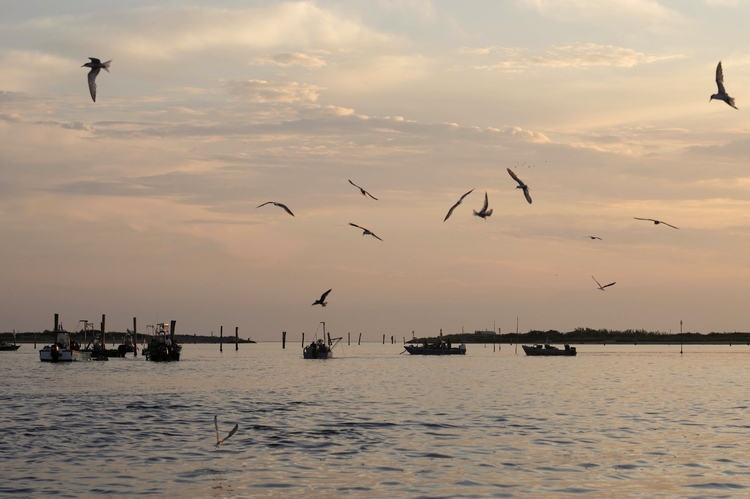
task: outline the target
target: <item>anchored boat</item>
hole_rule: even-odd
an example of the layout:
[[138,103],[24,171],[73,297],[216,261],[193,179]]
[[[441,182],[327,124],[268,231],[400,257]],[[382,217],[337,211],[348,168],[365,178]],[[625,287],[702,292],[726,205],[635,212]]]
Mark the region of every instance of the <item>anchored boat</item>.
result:
[[333,357],[333,349],[342,339],[342,337],[331,339],[330,334],[325,332],[325,322],[321,322],[323,329],[323,336],[327,339],[327,343],[322,339],[314,340],[310,345],[303,347],[303,359],[328,359]]
[[407,352],[412,355],[466,355],[466,347],[463,343],[456,347],[452,347],[451,344],[441,341],[434,343],[429,343],[425,341],[422,345],[405,345],[404,347]]
[[46,346],[39,351],[40,361],[45,362],[64,362],[77,361],[81,360],[80,345],[76,342],[71,340],[68,332],[64,331],[62,325],[58,323],[58,314],[55,314],[54,333],[55,331],[55,344]]
[[561,349],[548,343],[544,344],[537,344],[533,346],[522,345],[522,347],[527,356],[576,356],[577,352],[575,347],[571,347],[567,344],[564,345],[564,349]]
[[172,319],[171,324],[165,323],[160,323],[154,326],[152,325],[146,326],[154,331],[150,343],[142,350],[147,360],[156,362],[179,361],[182,347],[174,339],[174,333],[176,321]]

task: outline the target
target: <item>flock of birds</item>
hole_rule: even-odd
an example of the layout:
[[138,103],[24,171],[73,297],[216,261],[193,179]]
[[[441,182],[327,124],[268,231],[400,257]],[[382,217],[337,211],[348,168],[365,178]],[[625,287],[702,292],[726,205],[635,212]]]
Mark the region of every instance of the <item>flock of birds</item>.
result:
[[[93,101],[96,102],[96,94],[97,90],[96,79],[102,68],[109,73],[110,61],[102,62],[97,58],[89,57],[90,61],[82,66],[90,68],[87,78],[89,90]],[[718,91],[710,97],[709,102],[715,99],[723,101],[732,108],[737,109],[734,98],[728,95],[724,86],[724,80],[722,63],[720,60],[716,68],[715,79]],[[507,168],[508,173],[517,183],[516,189],[521,189],[526,200],[530,205],[532,201],[529,186],[520,179],[511,169]],[[485,220],[492,215],[493,209],[489,207],[488,195],[486,191],[482,208],[478,211],[473,210],[473,215]],[[443,221],[447,221],[451,216],[456,208],[461,205],[465,198],[475,190],[471,189],[460,197],[456,203],[449,209]],[[259,208],[271,204],[282,209],[287,213],[294,217],[293,213],[286,204],[274,201],[268,201],[255,208]],[[349,225],[363,231],[362,236],[369,235],[376,239],[384,241],[371,230],[354,223],[349,223]],[[676,226],[658,219],[634,217],[635,220],[649,221],[656,225],[662,224],[677,230]],[[358,189],[363,196],[377,201],[378,199],[365,189],[348,179],[350,184]],[[321,295],[320,299],[315,300],[312,305],[320,305],[324,308],[327,304],[326,299],[331,289]],[[603,286],[592,276],[599,289],[603,291],[608,287],[613,286],[615,282]],[[590,235],[585,237],[594,240],[603,240],[597,236]],[[218,427],[217,429],[217,441],[218,439]],[[524,161],[523,166],[527,166]],[[534,165],[528,165],[529,168]]]
[[[87,79],[89,90],[92,100],[96,102],[97,87],[96,79],[102,69],[109,72],[111,60],[104,62],[97,58],[89,57],[90,61],[82,66],[90,68]],[[709,102],[715,99],[723,101],[732,108],[737,109],[734,98],[728,95],[724,86],[724,78],[721,60],[717,65],[715,79],[718,90],[716,94],[711,95]],[[509,174],[517,184],[516,188],[521,189],[526,200],[530,205],[532,201],[529,186],[520,179],[511,169],[507,168]],[[478,211],[473,211],[474,216],[484,219],[492,215],[493,211],[489,206],[488,196],[486,191],[482,208]],[[216,431],[216,449],[220,448],[225,441],[237,432],[238,424],[233,428],[225,438],[220,438],[217,419],[215,415],[214,420]],[[458,201],[449,209],[443,221],[447,221],[451,216],[456,208],[461,205],[465,198],[475,190],[471,189],[460,197]],[[268,201],[255,208],[259,208],[271,204],[282,209],[291,216],[295,215],[285,204],[274,201]],[[324,308],[327,304],[326,298],[333,289],[329,289],[313,302],[312,306],[319,305]],[[657,219],[634,217],[635,220],[649,221],[656,225],[662,224],[677,230],[678,227]],[[348,224],[363,231],[362,236],[369,235],[381,241],[383,240],[369,229],[353,223]],[[350,184],[358,189],[362,195],[377,201],[378,199],[362,187],[349,180]],[[603,291],[617,283],[615,282],[603,285],[592,276],[599,290]],[[596,235],[583,236],[595,240],[603,240]],[[534,165],[528,165],[529,168]]]

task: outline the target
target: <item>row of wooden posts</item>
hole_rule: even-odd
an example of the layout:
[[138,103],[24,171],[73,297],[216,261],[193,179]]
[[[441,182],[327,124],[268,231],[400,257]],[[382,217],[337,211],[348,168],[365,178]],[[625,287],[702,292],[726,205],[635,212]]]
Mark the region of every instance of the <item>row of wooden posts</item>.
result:
[[[282,349],[285,349],[286,339],[287,332],[282,330]],[[347,345],[351,345],[351,334],[350,331],[347,335]],[[305,334],[303,331],[302,336],[301,344],[304,349],[305,343]],[[359,333],[359,336],[357,344],[360,345],[361,343],[362,333]],[[395,344],[395,337],[391,335],[391,344]],[[386,336],[384,333],[383,338],[383,343],[384,345],[386,340]],[[404,345],[406,342],[404,336]]]

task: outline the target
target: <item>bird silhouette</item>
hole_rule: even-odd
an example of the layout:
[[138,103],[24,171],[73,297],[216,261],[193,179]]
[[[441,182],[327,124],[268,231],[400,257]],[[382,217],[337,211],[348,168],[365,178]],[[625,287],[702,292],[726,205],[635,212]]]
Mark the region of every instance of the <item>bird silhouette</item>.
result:
[[95,81],[101,69],[103,69],[108,72],[110,66],[111,60],[103,63],[100,60],[100,59],[89,57],[90,61],[82,66],[91,68],[88,74],[88,84],[91,96],[93,101],[96,102],[96,96],[97,86]]
[[220,448],[223,443],[237,432],[238,428],[238,423],[234,427],[224,439],[220,439],[217,417],[215,414],[214,420],[216,431],[216,446],[215,444],[216,449]]
[[367,191],[350,180],[348,180],[350,184],[358,188],[363,196],[368,196],[374,200],[379,200]]
[[332,290],[333,289],[329,289],[321,295],[320,299],[316,300],[312,305],[312,306],[316,305],[320,305],[323,307],[327,306],[326,298],[328,295]]
[[368,229],[365,228],[353,223],[349,223],[349,225],[360,229],[363,230],[363,236],[366,235],[370,235],[379,240],[382,241],[382,239]]
[[615,284],[617,283],[615,282],[613,282],[609,284],[607,284],[603,286],[593,277],[593,274],[592,277],[598,286],[599,290],[605,291],[605,288],[612,286]]
[[284,204],[276,202],[270,201],[265,203],[264,203],[256,207],[256,209],[266,205],[271,204],[275,205],[275,206],[283,208],[286,212],[292,216],[294,216],[294,215],[290,209]]
[[583,237],[589,238],[593,240],[597,239],[599,240],[603,240],[600,237],[596,236],[585,236]]
[[733,108],[738,109],[735,105],[735,99],[727,94],[724,87],[724,82],[722,65],[721,61],[717,64],[716,73],[716,83],[719,91],[715,94],[711,95],[709,102],[714,99],[721,100],[723,101]]
[[473,210],[473,214],[486,220],[486,218],[492,215],[493,209],[488,209],[488,196],[486,191],[485,194],[485,198],[484,203],[482,209],[478,212]]
[[445,221],[451,216],[455,208],[459,206],[461,204],[465,197],[466,197],[475,189],[472,189],[460,197],[460,199],[451,207],[446,216],[443,221]]
[[654,223],[656,225],[663,224],[670,227],[675,229],[679,229],[679,228],[668,223],[658,220],[648,218],[644,218],[634,217],[634,219],[639,220],[646,221],[650,221]]
[[522,181],[518,177],[510,168],[506,168],[511,177],[519,184],[516,188],[522,189],[525,197],[529,204],[531,204],[532,200],[529,193],[529,187]]

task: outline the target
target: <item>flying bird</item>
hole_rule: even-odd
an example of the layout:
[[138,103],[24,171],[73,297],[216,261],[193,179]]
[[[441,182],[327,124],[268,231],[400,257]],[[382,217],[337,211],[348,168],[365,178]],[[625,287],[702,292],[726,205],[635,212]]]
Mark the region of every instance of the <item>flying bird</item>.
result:
[[519,184],[516,188],[522,189],[525,197],[529,204],[531,204],[532,200],[529,193],[529,188],[524,182],[519,179],[513,171],[508,167],[507,170],[511,177]]
[[285,205],[284,204],[271,201],[264,203],[256,207],[256,209],[259,208],[268,204],[272,204],[278,207],[279,207],[283,208],[286,212],[292,216],[294,216],[294,215],[290,209]]
[[324,307],[328,304],[325,300],[327,296],[332,290],[333,289],[329,289],[329,290],[323,293],[320,298],[313,303],[312,306],[316,305],[320,305]]
[[612,286],[617,283],[615,282],[613,282],[609,284],[607,284],[603,286],[593,277],[593,274],[592,277],[598,286],[598,289],[604,291],[606,290],[604,289],[610,286]]
[[237,432],[238,428],[238,423],[234,427],[224,439],[220,439],[217,418],[215,414],[214,420],[216,431],[216,439],[217,441],[215,445],[216,449],[220,448],[223,443]]
[[95,81],[101,69],[105,69],[108,73],[111,61],[112,60],[102,63],[100,59],[89,57],[90,61],[82,66],[92,68],[88,74],[88,84],[91,96],[93,101],[96,102],[96,94],[97,86]]
[[473,210],[473,214],[482,218],[486,220],[487,217],[491,216],[493,209],[488,209],[488,199],[487,192],[485,192],[485,198],[484,203],[482,209],[478,212]]
[[727,94],[724,87],[724,82],[722,66],[721,60],[717,65],[716,72],[716,82],[718,89],[718,93],[711,95],[709,102],[714,99],[721,100],[733,108],[738,109],[735,105],[735,99]]
[[639,220],[648,221],[652,221],[655,225],[662,224],[666,225],[675,229],[680,229],[677,227],[672,225],[665,222],[653,219],[647,218],[642,218],[634,217],[634,219]]
[[382,239],[368,229],[365,228],[360,226],[353,223],[349,223],[349,225],[360,229],[363,230],[363,236],[366,235],[370,235],[379,240],[382,241]]
[[596,236],[592,236],[588,235],[590,236],[583,236],[589,238],[593,240],[597,239],[599,240],[603,240],[600,237]]
[[368,196],[374,200],[378,200],[377,198],[361,187],[354,183],[350,180],[348,180],[350,184],[358,188],[363,196]]
[[445,221],[451,216],[455,208],[459,206],[461,204],[465,197],[469,195],[475,189],[473,189],[461,196],[461,197],[450,209],[447,214],[443,221]]

